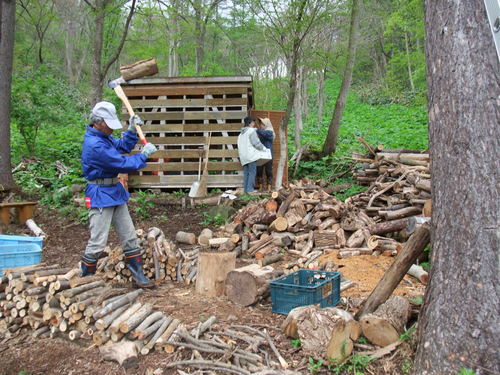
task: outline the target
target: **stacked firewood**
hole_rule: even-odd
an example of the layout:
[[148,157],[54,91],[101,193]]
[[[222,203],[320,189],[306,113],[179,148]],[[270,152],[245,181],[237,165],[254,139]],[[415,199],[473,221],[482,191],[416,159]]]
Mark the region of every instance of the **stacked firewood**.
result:
[[12,334],[23,328],[33,329],[33,337],[45,337],[63,334],[71,340],[82,339],[91,339],[98,347],[108,342],[133,341],[139,352],[144,355],[154,348],[167,350],[167,342],[181,324],[179,320],[166,316],[161,312],[154,310],[151,304],[138,303],[137,299],[143,292],[142,288],[131,291],[123,288],[114,288],[109,285],[99,276],[79,277],[79,269],[62,268],[56,265],[41,264],[4,270],[5,274],[0,281],[0,316],[4,328]]
[[353,174],[358,183],[364,185],[370,185],[368,190],[349,199],[354,205],[363,209],[368,215],[376,220],[393,220],[421,214],[424,209],[425,216],[430,216],[431,202],[431,177],[429,168],[430,158],[429,153],[418,153],[413,150],[391,150],[377,151],[372,148],[368,147],[369,153],[365,155],[353,155],[354,160],[361,162],[360,168]]
[[[166,238],[162,230],[154,226],[147,231],[140,229],[136,231],[138,238],[138,245],[142,252],[143,270],[145,275],[152,280],[160,280],[184,282],[188,285],[196,279],[196,270],[197,256],[200,246],[188,244],[180,238],[177,238],[179,245]],[[109,248],[104,249],[105,256],[98,261],[97,273],[104,276],[104,278],[117,282],[127,282],[131,281],[131,274],[126,266],[123,252],[120,245],[112,250]]]

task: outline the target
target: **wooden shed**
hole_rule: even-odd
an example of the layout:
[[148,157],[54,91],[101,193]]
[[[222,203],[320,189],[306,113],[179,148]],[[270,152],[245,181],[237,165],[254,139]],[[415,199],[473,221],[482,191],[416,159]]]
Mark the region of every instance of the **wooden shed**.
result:
[[[143,131],[147,139],[158,147],[159,151],[154,154],[155,158],[148,160],[146,168],[129,175],[128,185],[132,188],[188,188],[198,177],[200,163],[205,157],[208,143],[210,139],[208,171],[209,170],[208,186],[212,188],[230,188],[241,187],[243,182],[242,167],[238,159],[237,139],[246,116],[270,117],[277,135],[273,147],[274,162],[272,167],[276,171],[279,155],[279,125],[284,112],[278,111],[254,111],[252,80],[251,76],[219,76],[217,77],[179,77],[139,79],[128,82],[123,88],[134,110],[144,121]],[[123,107],[121,120],[128,120],[128,115]]]

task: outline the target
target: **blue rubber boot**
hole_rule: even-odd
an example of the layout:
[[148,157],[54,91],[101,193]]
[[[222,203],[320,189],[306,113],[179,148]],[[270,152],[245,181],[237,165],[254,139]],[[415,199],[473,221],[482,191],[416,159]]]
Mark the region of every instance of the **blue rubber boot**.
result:
[[88,275],[93,275],[97,272],[96,271],[97,260],[84,256],[83,256],[80,263],[81,269],[81,277],[90,276]]
[[144,275],[142,267],[142,258],[139,250],[134,250],[125,254],[126,262],[127,266],[130,271],[132,275],[133,282],[140,288],[153,288],[154,284]]

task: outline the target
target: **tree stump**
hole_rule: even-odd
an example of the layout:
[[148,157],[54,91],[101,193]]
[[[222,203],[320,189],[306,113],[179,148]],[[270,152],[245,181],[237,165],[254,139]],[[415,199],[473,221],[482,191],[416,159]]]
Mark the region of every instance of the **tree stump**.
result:
[[235,269],[229,272],[226,279],[225,286],[226,294],[229,300],[239,305],[245,306],[249,306],[255,303],[268,294],[269,290],[269,281],[275,278],[276,274],[274,268],[270,266],[261,267],[256,264],[250,264],[250,265]]
[[199,294],[211,297],[223,296],[225,291],[225,281],[228,273],[235,268],[236,260],[236,254],[233,252],[218,253],[208,252],[201,252],[198,256],[198,273],[196,281],[196,286],[195,290]]
[[317,359],[326,359],[341,362],[352,353],[354,341],[359,337],[361,330],[359,323],[355,321],[353,317],[349,312],[336,308],[328,308],[320,309],[317,305],[306,306],[298,307],[290,311],[282,326],[284,333],[288,336],[294,338],[300,338],[303,352],[306,356],[310,355]]
[[410,304],[405,298],[398,296],[392,296],[373,313],[369,314],[363,315],[360,320],[363,335],[372,343],[383,347],[397,341],[404,329],[404,325],[408,322],[410,311]]

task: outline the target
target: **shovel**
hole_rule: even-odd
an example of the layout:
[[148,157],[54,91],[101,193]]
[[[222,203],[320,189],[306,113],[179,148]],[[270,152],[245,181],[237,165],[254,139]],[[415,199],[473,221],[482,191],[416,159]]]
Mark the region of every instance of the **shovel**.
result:
[[198,173],[198,181],[193,182],[193,184],[191,186],[188,196],[192,198],[200,197],[199,192],[200,181],[201,175],[201,166],[202,162],[203,150],[200,150],[199,162]]
[[208,194],[207,190],[208,174],[208,167],[209,153],[211,138],[211,133],[210,131],[208,141],[207,150],[205,156],[205,162],[203,172],[199,181],[199,184],[197,188],[197,193],[196,197],[206,197]]

